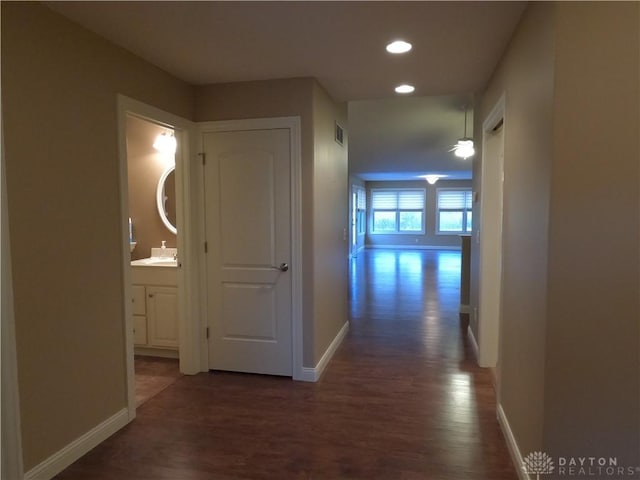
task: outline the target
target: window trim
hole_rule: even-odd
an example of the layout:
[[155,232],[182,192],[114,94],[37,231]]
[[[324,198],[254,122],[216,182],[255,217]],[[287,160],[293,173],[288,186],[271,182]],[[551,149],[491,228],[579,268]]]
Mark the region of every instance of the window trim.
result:
[[[441,191],[457,191],[468,192],[468,194],[472,196],[472,187],[443,187],[436,189],[435,222],[436,222],[435,235],[452,236],[467,235],[472,233],[473,227],[469,230],[466,229],[467,221],[467,214],[469,213],[473,214],[473,198],[471,198],[471,207],[468,208],[464,207],[461,209],[441,209],[439,206],[439,195]],[[459,231],[452,231],[448,230],[444,231],[440,230],[440,213],[442,211],[458,212],[462,211],[463,215],[462,223],[463,225],[463,230]]]
[[[416,188],[372,188],[370,191],[370,201],[369,227],[369,234],[374,235],[426,235],[426,208],[427,204],[426,193],[426,188],[414,187]],[[421,209],[402,209],[398,208],[392,209],[374,209],[374,192],[393,192],[397,194],[404,191],[420,192],[423,200]],[[396,217],[395,221],[396,227],[395,231],[384,231],[386,232],[375,231],[375,224],[374,220],[376,211],[381,212],[394,212]],[[421,213],[421,230],[403,231],[400,230],[399,219],[401,212],[417,212]]]

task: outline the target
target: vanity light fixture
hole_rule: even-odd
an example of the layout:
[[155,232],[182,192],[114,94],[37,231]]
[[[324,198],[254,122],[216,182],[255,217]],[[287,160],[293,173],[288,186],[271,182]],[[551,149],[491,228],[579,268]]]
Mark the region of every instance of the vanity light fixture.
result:
[[396,87],[395,88],[395,92],[401,94],[407,94],[411,93],[415,91],[415,87],[411,85],[405,84],[403,84]]
[[402,54],[407,52],[412,49],[412,44],[401,40],[397,40],[390,43],[386,46],[386,51],[393,54]]
[[153,145],[155,149],[164,154],[168,154],[175,155],[177,146],[176,137],[171,133],[164,132],[157,136]]

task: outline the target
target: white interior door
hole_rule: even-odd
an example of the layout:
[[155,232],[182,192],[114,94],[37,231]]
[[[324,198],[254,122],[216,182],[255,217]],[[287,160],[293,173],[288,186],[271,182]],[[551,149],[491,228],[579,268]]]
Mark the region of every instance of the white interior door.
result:
[[206,157],[205,172],[205,228],[208,247],[207,260],[207,284],[209,339],[209,365],[210,369],[292,376],[292,293],[291,274],[288,269],[291,258],[291,171],[290,132],[287,128],[203,133],[203,144]]

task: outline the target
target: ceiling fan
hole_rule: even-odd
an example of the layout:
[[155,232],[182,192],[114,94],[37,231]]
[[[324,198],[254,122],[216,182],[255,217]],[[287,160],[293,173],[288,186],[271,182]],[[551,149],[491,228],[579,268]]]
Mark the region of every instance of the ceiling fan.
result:
[[448,151],[453,151],[455,156],[465,159],[469,158],[475,154],[474,143],[472,138],[467,137],[467,108],[465,105],[464,133],[464,136],[457,141],[456,145],[455,145]]

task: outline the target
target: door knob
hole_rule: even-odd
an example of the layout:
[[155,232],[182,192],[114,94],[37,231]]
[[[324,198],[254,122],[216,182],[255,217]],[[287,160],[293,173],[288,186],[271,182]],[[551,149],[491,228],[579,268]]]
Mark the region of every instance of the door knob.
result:
[[282,263],[277,267],[280,271],[284,272],[288,271],[289,267],[287,263]]

